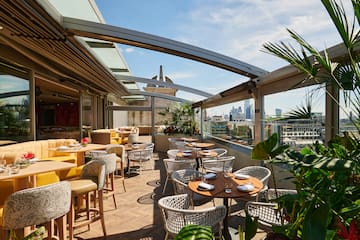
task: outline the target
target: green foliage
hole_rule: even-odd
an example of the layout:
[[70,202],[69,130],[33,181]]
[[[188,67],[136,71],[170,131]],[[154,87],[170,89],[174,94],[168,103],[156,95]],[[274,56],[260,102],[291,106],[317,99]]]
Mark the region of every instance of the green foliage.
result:
[[191,224],[184,226],[177,235],[176,234],[175,240],[211,240],[215,239],[212,233],[212,230],[210,226],[203,226]]
[[278,141],[278,136],[275,132],[266,140],[255,145],[252,151],[252,153],[251,158],[257,160],[269,160],[273,158],[283,152],[285,152],[283,151],[289,147],[286,145],[282,145],[277,147]]
[[167,128],[167,132],[165,133],[177,133],[188,134],[192,135],[192,134],[196,133],[197,124],[196,123],[194,119],[194,109],[193,109],[191,104],[189,103],[174,103],[163,111],[158,113],[160,114],[160,115],[169,117],[165,120],[162,123],[168,126]]

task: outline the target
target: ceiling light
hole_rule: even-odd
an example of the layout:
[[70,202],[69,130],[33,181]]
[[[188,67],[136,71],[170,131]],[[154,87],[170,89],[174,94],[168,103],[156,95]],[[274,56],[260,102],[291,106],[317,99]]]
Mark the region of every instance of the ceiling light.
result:
[[4,27],[0,25],[0,30],[4,29],[2,28]]

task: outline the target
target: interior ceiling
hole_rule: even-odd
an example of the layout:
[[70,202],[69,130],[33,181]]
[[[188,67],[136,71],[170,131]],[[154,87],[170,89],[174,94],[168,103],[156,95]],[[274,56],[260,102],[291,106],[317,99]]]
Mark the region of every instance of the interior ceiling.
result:
[[[129,95],[127,91],[101,63],[81,44],[76,40],[74,36],[67,35],[59,24],[49,16],[47,12],[34,1],[3,1],[0,6],[0,41],[42,68],[46,70],[45,75],[51,75],[62,81],[64,85],[73,85],[82,87],[88,90],[101,95],[109,93],[120,96]],[[17,64],[16,57],[11,60]],[[48,87],[40,86],[44,89],[48,89]]]
[[59,84],[53,82],[45,79],[40,78],[36,78],[35,80],[36,86],[36,91],[35,89],[37,101],[40,103],[54,104],[57,103],[74,102],[78,102],[79,100],[80,93],[78,90]]

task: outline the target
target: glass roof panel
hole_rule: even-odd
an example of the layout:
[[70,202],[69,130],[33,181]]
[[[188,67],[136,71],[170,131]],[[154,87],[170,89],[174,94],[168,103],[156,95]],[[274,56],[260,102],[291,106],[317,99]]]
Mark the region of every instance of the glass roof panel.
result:
[[[83,37],[77,37],[82,40],[80,42],[87,45],[87,49],[92,52],[95,57],[114,74],[119,73],[119,72],[124,75],[131,75],[125,60],[122,55],[117,45],[113,43],[101,40]],[[89,0],[49,0],[50,3],[56,8],[59,13],[63,16],[81,19],[101,23],[105,23],[103,18],[95,3]],[[140,90],[136,82],[127,82],[122,84],[129,90]]]

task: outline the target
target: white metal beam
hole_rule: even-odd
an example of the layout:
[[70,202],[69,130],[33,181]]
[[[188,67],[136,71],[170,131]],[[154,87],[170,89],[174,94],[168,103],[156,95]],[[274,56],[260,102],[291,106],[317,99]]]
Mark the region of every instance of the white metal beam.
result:
[[160,86],[167,87],[175,89],[181,90],[199,95],[206,97],[210,97],[213,96],[212,94],[196,89],[181,85],[171,83],[157,80],[131,76],[123,75],[117,75],[115,76],[117,80],[124,80],[129,81],[140,82],[148,84],[158,85]]
[[131,90],[130,93],[130,94],[134,95],[138,95],[151,96],[166,99],[178,102],[187,102],[191,103],[191,101],[185,99],[172,96],[164,94],[152,92],[142,91],[135,90]]
[[66,29],[69,34],[74,34],[80,36],[87,37],[120,43],[153,50],[179,56],[201,62],[211,65],[237,73],[241,74],[248,77],[253,78],[260,76],[268,72],[267,71],[233,58],[208,50],[188,44],[158,36],[128,29],[105,24],[67,17],[62,17],[62,26]]

